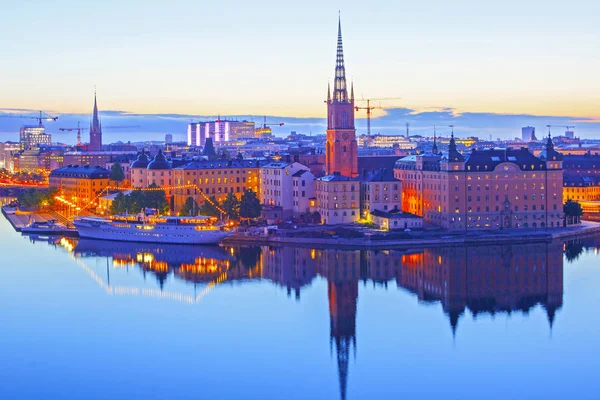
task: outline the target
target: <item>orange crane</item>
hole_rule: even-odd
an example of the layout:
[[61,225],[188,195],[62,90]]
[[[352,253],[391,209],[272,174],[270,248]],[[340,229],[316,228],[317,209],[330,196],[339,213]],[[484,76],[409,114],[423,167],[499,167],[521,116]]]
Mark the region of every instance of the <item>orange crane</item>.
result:
[[[19,118],[26,119],[26,118],[39,120],[38,121],[39,125],[39,127],[42,127],[42,121],[55,121],[59,118],[57,117],[53,117],[42,111],[39,111],[39,117],[30,116],[24,115],[0,115],[0,117],[9,118]],[[42,115],[45,114],[45,116]]]
[[395,100],[399,100],[400,98],[389,97],[385,98],[378,98],[366,99],[367,104],[366,107],[355,106],[356,111],[362,110],[366,110],[367,118],[367,139],[365,142],[365,147],[369,147],[371,140],[371,114],[372,110],[377,109],[385,109],[381,105],[375,106],[371,106],[371,101]]
[[[82,145],[81,138],[81,131],[84,131],[90,129],[88,128],[84,128],[80,127],[80,123],[78,120],[77,124],[77,128],[59,128],[60,131],[69,131],[67,132],[77,131],[77,146],[81,146]],[[133,125],[129,126],[104,126],[103,129],[113,129],[132,128],[136,128],[141,127],[138,125]]]

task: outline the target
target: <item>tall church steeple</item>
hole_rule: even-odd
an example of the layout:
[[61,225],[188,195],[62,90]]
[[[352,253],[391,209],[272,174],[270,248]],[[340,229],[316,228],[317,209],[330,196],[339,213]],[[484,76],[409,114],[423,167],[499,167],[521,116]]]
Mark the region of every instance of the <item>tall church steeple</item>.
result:
[[334,102],[347,102],[348,98],[346,78],[344,61],[343,50],[342,36],[341,27],[341,15],[338,21],[338,33],[337,46],[336,65],[335,70],[334,93]]
[[333,94],[330,98],[328,90],[327,111],[327,132],[326,155],[326,173],[331,174],[338,172],[342,175],[349,177],[354,177],[358,176],[358,168],[356,132],[354,124],[354,110],[353,87],[351,99],[348,95],[341,28],[341,17],[338,21],[338,30],[335,73]]
[[92,120],[90,126],[90,141],[88,149],[94,151],[98,151],[102,149],[102,134],[101,125],[98,114],[98,108],[97,104],[96,91],[94,94],[94,100],[93,115]]

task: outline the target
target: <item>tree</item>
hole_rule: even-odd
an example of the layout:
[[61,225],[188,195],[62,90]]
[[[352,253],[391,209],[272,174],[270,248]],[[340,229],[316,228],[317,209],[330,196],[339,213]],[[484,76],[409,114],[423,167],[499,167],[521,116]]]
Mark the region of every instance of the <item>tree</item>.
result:
[[57,193],[57,189],[43,189],[31,188],[21,192],[18,196],[17,200],[22,207],[28,208],[32,208],[34,207],[39,209],[41,207],[52,206],[54,203],[54,198]]
[[195,216],[199,211],[199,207],[196,201],[191,196],[186,199],[186,200],[181,210],[181,215],[188,216]]
[[240,206],[240,217],[250,219],[258,218],[261,215],[262,207],[256,193],[251,190],[246,190],[242,196]]
[[113,215],[119,214],[123,214],[127,212],[127,204],[128,200],[125,198],[130,196],[126,196],[121,192],[116,195],[116,196],[113,200],[110,207],[110,213]]
[[563,210],[565,217],[567,221],[567,225],[579,224],[581,216],[583,216],[583,210],[579,202],[569,200],[563,205]]
[[218,208],[217,208],[219,204],[218,201],[214,195],[209,198],[211,199],[206,199],[200,207],[200,211],[199,214],[204,216],[208,216],[219,217],[221,213]]
[[233,192],[229,192],[222,204],[222,208],[230,219],[238,219],[240,212],[240,201]]
[[118,161],[111,166],[110,175],[110,180],[116,182],[118,188],[119,183],[123,181],[126,178],[121,165]]

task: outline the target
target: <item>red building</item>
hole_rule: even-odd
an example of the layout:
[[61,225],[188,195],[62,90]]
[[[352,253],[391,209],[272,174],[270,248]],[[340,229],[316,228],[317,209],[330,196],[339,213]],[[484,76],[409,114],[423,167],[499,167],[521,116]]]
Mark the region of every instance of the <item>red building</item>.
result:
[[397,161],[394,169],[395,177],[402,181],[402,210],[423,217],[424,221],[448,229],[462,230],[471,229],[538,228],[563,226],[562,201],[563,184],[562,155],[555,150],[551,138],[547,140],[546,148],[537,158],[525,148],[517,149],[472,150],[467,156],[457,151],[454,136],[451,137],[448,153],[443,155],[437,152],[408,156]]
[[354,178],[358,176],[358,155],[356,135],[356,130],[354,124],[354,92],[352,87],[350,98],[348,95],[343,54],[343,50],[341,28],[341,22],[339,20],[336,64],[333,97],[328,86],[327,103],[327,131],[326,154],[326,174],[332,174],[338,171],[341,175]]

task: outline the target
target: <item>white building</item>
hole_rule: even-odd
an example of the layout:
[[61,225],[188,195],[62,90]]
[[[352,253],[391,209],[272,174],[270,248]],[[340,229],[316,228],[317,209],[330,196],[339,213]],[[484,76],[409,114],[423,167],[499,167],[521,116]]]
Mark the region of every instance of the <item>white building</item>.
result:
[[293,216],[299,216],[308,212],[310,207],[309,200],[310,198],[314,197],[315,176],[308,170],[302,169],[292,175]]
[[[290,163],[284,162],[271,162],[261,167],[260,176],[260,199],[262,204],[271,207],[281,207],[281,218],[290,218],[294,213],[294,204],[296,200],[294,194],[294,174],[302,170],[308,171],[309,168],[297,162]],[[306,201],[311,196],[307,194]],[[302,190],[300,185],[300,195]]]
[[254,122],[246,121],[216,120],[218,121],[191,123],[188,125],[187,142],[189,146],[204,146],[207,138],[212,138],[214,143],[235,141],[241,138],[250,138],[254,136],[254,130],[255,126]]
[[352,178],[344,176],[336,172],[336,173],[315,179],[315,195],[317,203],[316,209],[320,213],[322,224],[339,224],[356,222],[360,216],[360,182],[359,178]]

